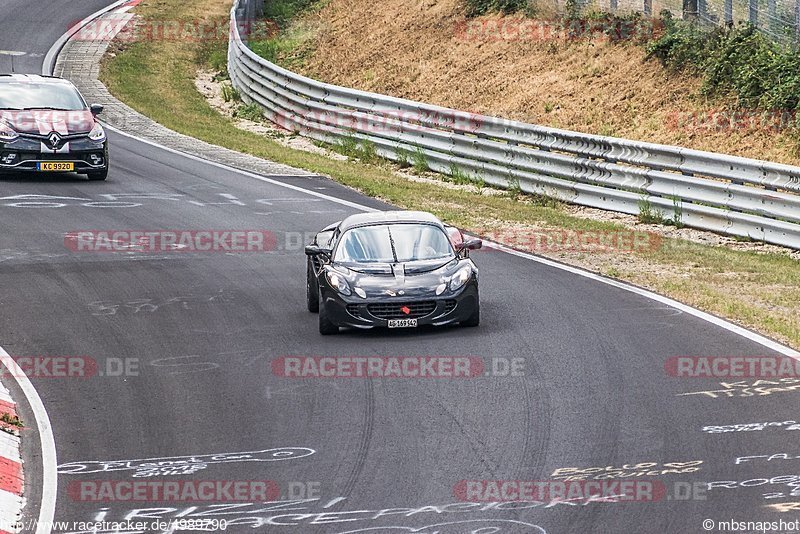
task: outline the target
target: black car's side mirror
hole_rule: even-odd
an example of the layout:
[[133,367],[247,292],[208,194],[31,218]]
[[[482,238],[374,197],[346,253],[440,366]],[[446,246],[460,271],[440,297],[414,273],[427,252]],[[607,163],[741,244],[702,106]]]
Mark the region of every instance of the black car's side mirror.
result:
[[309,256],[322,255],[326,256],[330,256],[331,252],[331,249],[325,248],[315,245],[306,245],[305,248],[305,254]]
[[104,106],[99,104],[93,104],[90,106],[90,110],[93,116],[94,115],[98,115],[103,112],[104,108]]
[[461,246],[461,249],[473,250],[482,249],[482,240],[477,238],[472,238],[474,239],[469,239],[464,241]]

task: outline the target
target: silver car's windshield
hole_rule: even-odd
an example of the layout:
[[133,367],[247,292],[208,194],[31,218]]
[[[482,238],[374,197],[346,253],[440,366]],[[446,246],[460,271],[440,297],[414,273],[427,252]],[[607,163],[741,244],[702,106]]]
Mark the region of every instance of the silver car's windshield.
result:
[[84,110],[87,106],[76,89],[68,84],[52,83],[7,82],[0,84],[0,109],[11,110],[40,109],[53,109],[67,111],[73,111]]
[[435,225],[406,223],[404,224],[389,224],[360,227],[349,230],[344,233],[335,252],[334,261],[360,263],[393,263],[451,258],[455,254],[447,235]]

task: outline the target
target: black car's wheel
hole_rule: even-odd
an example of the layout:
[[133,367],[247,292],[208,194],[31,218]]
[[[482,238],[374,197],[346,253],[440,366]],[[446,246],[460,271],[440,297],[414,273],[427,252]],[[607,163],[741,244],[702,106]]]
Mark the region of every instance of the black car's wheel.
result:
[[473,312],[467,320],[461,322],[462,326],[469,327],[475,327],[479,326],[480,322],[480,305],[479,301]]
[[90,181],[102,181],[107,179],[108,173],[108,168],[101,171],[87,173],[87,176]]
[[329,320],[324,306],[320,304],[319,307],[319,330],[320,334],[325,335],[331,335],[339,333],[339,327]]
[[309,312],[315,313],[319,312],[319,289],[315,274],[311,257],[307,258],[307,280],[306,284],[307,302],[307,307]]

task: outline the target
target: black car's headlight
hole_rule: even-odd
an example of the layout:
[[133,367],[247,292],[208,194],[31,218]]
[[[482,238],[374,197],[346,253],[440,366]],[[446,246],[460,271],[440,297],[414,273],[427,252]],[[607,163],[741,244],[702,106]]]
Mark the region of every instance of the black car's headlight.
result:
[[468,265],[458,270],[454,275],[450,277],[449,282],[449,286],[451,291],[455,291],[459,289],[465,285],[472,275],[472,268]]
[[351,290],[349,285],[343,275],[332,270],[328,269],[326,272],[326,277],[330,285],[342,294],[345,295],[351,295]]
[[88,135],[89,139],[96,142],[104,141],[106,137],[105,131],[100,123],[96,122],[93,128]]
[[18,139],[19,135],[12,127],[2,120],[0,120],[0,142],[9,142]]

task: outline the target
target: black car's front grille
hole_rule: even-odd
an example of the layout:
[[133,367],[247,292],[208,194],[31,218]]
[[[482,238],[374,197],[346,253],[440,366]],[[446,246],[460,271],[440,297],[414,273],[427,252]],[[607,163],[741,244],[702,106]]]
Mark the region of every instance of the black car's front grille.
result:
[[368,305],[368,310],[373,316],[384,319],[394,319],[417,318],[425,317],[433,312],[436,307],[436,302],[432,301],[426,301],[422,302],[394,303],[377,303]]
[[358,304],[352,304],[352,303],[346,305],[346,309],[349,314],[355,317],[360,317],[360,305]]
[[99,165],[104,164],[104,152],[89,153],[81,152],[79,153],[29,153],[22,153],[18,154],[19,161],[83,161],[90,164]]
[[445,306],[445,312],[448,313],[454,310],[457,304],[457,301],[453,300],[446,300],[444,304]]

